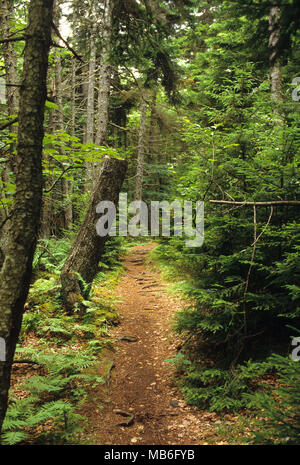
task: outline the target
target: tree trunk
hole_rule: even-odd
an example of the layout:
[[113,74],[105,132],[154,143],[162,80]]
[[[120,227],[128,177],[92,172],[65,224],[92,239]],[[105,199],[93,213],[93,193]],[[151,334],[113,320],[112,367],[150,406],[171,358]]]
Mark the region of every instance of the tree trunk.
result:
[[18,141],[16,161],[16,191],[9,234],[8,247],[5,252],[5,258],[0,273],[0,336],[6,341],[6,362],[0,362],[0,430],[6,413],[11,370],[15,349],[21,326],[25,303],[28,293],[32,270],[32,262],[36,244],[40,216],[42,195],[42,154],[44,107],[47,93],[46,84],[46,78],[48,66],[48,55],[51,42],[51,28],[53,0],[31,0],[29,7],[29,24],[28,29],[30,33],[25,43],[24,60],[19,115]]
[[[110,92],[111,76],[110,61],[111,45],[112,23],[113,0],[106,0],[105,2],[103,19],[102,30],[102,47],[99,80],[97,115],[98,115],[97,122],[97,127],[96,131],[95,144],[101,146],[107,144],[107,139],[109,116],[109,106]],[[98,178],[97,169],[94,169],[93,183],[94,187]]]
[[72,59],[72,64],[71,85],[71,107],[70,111],[71,113],[70,132],[72,137],[75,137],[76,133],[76,64],[74,56]]
[[[72,137],[75,137],[76,133],[76,63],[74,57],[72,60],[71,89],[71,115],[70,132]],[[66,216],[66,221],[69,226],[73,225],[73,206],[72,202],[73,186],[73,181],[67,181],[68,189],[68,193],[70,200],[66,208],[65,214]]]
[[94,127],[95,107],[94,103],[95,99],[95,81],[96,59],[96,53],[95,32],[94,26],[91,35],[90,49],[89,70],[88,85],[87,108],[86,134],[85,143],[94,143]]
[[[63,105],[62,75],[61,58],[59,51],[56,56],[55,63],[55,70],[56,92],[56,102],[58,107],[57,112],[57,116],[56,129],[60,131],[64,131]],[[64,202],[63,213],[63,219],[64,229],[70,229],[72,225],[72,204],[71,200],[69,196],[69,181],[64,177],[62,177],[61,182],[61,194],[63,198]]]
[[144,160],[146,143],[147,125],[147,102],[143,95],[142,97],[140,109],[140,127],[139,132],[138,153],[137,162],[136,183],[135,196],[135,200],[142,200],[143,175],[144,171]]
[[149,139],[148,143],[149,151],[149,161],[152,161],[152,163],[156,163],[157,161],[157,156],[155,144],[157,135],[156,134],[156,107],[157,91],[155,90],[154,89],[150,106],[150,118]]
[[[43,193],[42,201],[42,205],[41,218],[39,232],[39,238],[44,239],[49,239],[53,231],[53,226],[54,222],[53,213],[54,212],[53,205],[53,191],[51,191],[47,194]],[[48,134],[54,134],[56,126],[56,110],[52,109],[51,108],[49,121],[46,130]],[[44,182],[44,188],[47,192],[50,189],[54,181],[54,177],[49,173]],[[50,94],[52,99],[55,100],[56,96],[56,81],[54,76],[51,81],[50,85],[51,89],[51,93]],[[44,161],[46,164],[50,163],[51,158],[46,152],[44,155]],[[49,88],[48,91],[49,94]]]
[[282,84],[281,68],[279,44],[280,40],[280,7],[275,5],[271,7],[269,17],[269,32],[270,64],[270,69],[271,91],[273,99],[278,102],[282,102],[281,84]]
[[[94,129],[95,107],[95,81],[96,59],[96,27],[94,22],[92,27],[90,43],[90,50],[89,69],[88,84],[87,105],[87,109],[86,132],[85,143],[94,143]],[[89,190],[93,177],[93,163],[88,162],[86,166],[86,190]]]
[[[13,115],[17,115],[18,111],[19,91],[18,87],[13,87],[12,84],[18,84],[17,71],[17,57],[13,43],[9,42],[2,45],[5,69],[5,81],[7,85],[5,91],[8,117],[12,117]],[[11,30],[11,22],[13,19],[13,10],[14,2],[11,0],[0,0],[1,34],[1,38],[6,39],[10,36]],[[9,160],[2,171],[2,178],[4,185],[11,182],[10,173],[14,171],[14,157],[13,159],[14,144],[11,144],[6,154]],[[3,261],[4,251],[6,247],[7,232],[9,227],[9,220],[4,224],[0,244],[0,266]],[[9,212],[2,209],[0,209],[0,221],[2,222],[9,214]],[[17,132],[17,127],[12,125],[9,130],[12,132]],[[3,196],[8,198],[12,196],[4,192]]]
[[[12,42],[9,42],[2,45],[4,58],[5,70],[5,79],[7,84],[18,84],[17,71],[17,56]],[[8,38],[10,34],[10,23],[13,18],[13,6],[14,2],[11,0],[1,0],[1,26],[2,34],[1,34],[4,39]],[[8,86],[6,88],[6,95],[8,111],[9,116],[13,115],[17,115],[18,111],[18,107],[19,93],[18,87]],[[13,126],[12,128],[13,132],[15,129]]]
[[72,313],[76,307],[82,308],[81,302],[82,298],[80,287],[80,281],[77,272],[86,283],[92,283],[98,269],[98,264],[102,256],[107,236],[101,237],[97,234],[96,227],[96,223],[99,217],[96,211],[96,207],[100,201],[112,201],[116,206],[120,190],[125,177],[127,166],[127,161],[114,158],[105,157],[104,161],[101,163],[100,174],[98,178],[97,183],[93,191],[89,208],[83,223],[78,233],[72,248],[65,263],[61,274],[62,294],[63,303],[67,313]]

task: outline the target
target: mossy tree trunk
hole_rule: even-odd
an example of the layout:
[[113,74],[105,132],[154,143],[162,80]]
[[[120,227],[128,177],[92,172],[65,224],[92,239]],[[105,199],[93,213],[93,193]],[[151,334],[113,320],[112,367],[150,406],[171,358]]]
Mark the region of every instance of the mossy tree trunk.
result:
[[82,309],[81,303],[82,299],[79,274],[84,281],[90,285],[98,271],[98,264],[102,257],[107,236],[101,237],[97,234],[96,225],[99,215],[96,211],[96,207],[100,201],[108,201],[112,202],[117,206],[119,195],[125,176],[127,168],[127,161],[118,159],[106,157],[101,164],[99,176],[95,187],[92,193],[89,208],[68,257],[67,258],[61,274],[62,296],[64,306],[67,313],[72,314],[76,306]]
[[8,233],[8,245],[5,251],[4,261],[0,273],[0,335],[6,342],[6,362],[0,362],[0,431],[6,413],[12,363],[21,326],[25,303],[28,293],[32,271],[32,262],[36,244],[40,216],[42,195],[42,152],[44,109],[47,92],[46,87],[46,80],[48,65],[48,55],[51,42],[51,29],[53,0],[31,0],[29,7],[29,34],[25,43],[22,83],[20,98],[18,140],[16,162],[16,192],[12,212],[13,212]]

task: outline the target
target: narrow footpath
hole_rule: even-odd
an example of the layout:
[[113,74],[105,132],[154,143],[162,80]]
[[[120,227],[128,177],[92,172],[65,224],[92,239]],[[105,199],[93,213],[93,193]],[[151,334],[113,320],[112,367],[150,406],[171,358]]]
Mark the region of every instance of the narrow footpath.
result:
[[86,413],[88,418],[89,442],[95,444],[123,445],[142,444],[146,445],[215,444],[226,444],[217,437],[215,425],[221,422],[216,414],[199,410],[186,404],[181,393],[174,385],[174,367],[166,361],[176,355],[176,347],[179,342],[171,328],[172,318],[184,303],[170,297],[166,291],[166,287],[158,273],[145,264],[146,257],[154,244],[135,246],[123,261],[126,272],[115,293],[120,300],[119,308],[120,324],[112,330],[115,340],[114,349],[106,352],[103,363],[106,367],[105,377],[106,383],[97,387],[94,391]]

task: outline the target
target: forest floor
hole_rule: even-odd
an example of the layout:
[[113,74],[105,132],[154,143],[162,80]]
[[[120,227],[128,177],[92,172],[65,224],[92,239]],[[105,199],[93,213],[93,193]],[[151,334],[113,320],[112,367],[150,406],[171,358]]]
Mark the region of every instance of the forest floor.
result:
[[[171,298],[167,291],[168,284],[163,281],[158,271],[146,264],[146,259],[154,244],[135,246],[124,259],[123,264],[126,273],[115,291],[120,300],[119,309],[120,324],[111,331],[116,342],[112,350],[106,350],[99,369],[106,382],[90,391],[88,403],[83,408],[88,420],[88,444],[124,445],[135,444],[142,445],[225,444],[217,430],[217,426],[224,419],[216,414],[193,407],[186,404],[180,391],[175,384],[175,373],[173,365],[165,361],[174,357],[177,352],[176,348],[180,341],[172,329],[172,317],[186,303],[176,298]],[[232,415],[228,420],[231,424],[236,421]]]

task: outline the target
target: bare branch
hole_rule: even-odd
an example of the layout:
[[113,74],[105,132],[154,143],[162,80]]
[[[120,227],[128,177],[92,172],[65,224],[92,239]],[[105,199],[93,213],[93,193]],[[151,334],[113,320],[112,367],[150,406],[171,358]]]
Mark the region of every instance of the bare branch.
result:
[[18,117],[17,117],[13,119],[1,126],[0,127],[0,131],[4,130],[5,129],[15,123],[18,122]]
[[246,201],[245,202],[241,201],[235,201],[215,200],[210,200],[210,203],[217,204],[233,205],[248,206],[267,206],[288,205],[300,205],[300,201],[298,200],[291,200],[271,201],[250,202]]
[[[56,34],[62,41],[70,52],[82,63],[84,63],[84,61],[82,59],[74,50],[68,43],[61,35],[57,27],[53,21],[52,23],[52,27],[54,30]],[[57,46],[57,44],[54,45]]]
[[13,38],[13,37],[5,39],[0,40],[0,44],[10,43],[13,42],[24,41],[28,39],[30,37],[28,36],[19,36],[21,37],[17,37]]
[[53,189],[59,181],[64,175],[66,172],[72,169],[78,169],[82,167],[80,166],[76,167],[72,166],[70,166],[68,167],[62,171],[62,172],[59,176],[54,182],[50,188],[46,190],[43,191],[46,193],[48,193],[53,190]]

